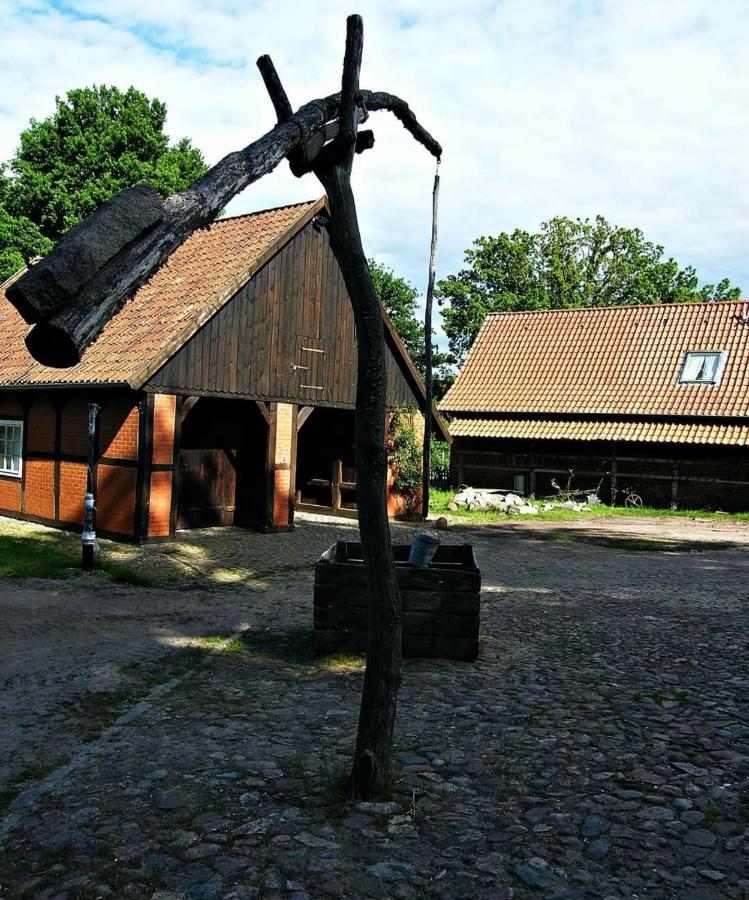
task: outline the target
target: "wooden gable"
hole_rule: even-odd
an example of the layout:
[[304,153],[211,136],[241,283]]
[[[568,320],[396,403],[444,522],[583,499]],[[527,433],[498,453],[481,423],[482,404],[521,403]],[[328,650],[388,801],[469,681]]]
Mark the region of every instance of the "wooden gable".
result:
[[[312,220],[242,287],[236,294],[145,383],[145,390],[213,396],[250,398],[354,409],[356,394],[356,347],[353,313],[340,270],[332,252],[326,228]],[[390,408],[401,404],[417,408],[423,407],[423,397],[396,338],[386,326],[387,352],[387,403]]]

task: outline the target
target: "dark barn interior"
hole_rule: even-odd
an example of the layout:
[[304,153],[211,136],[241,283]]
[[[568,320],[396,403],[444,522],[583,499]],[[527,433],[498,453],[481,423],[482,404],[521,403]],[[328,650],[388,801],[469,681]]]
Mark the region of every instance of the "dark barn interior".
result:
[[354,411],[320,407],[315,409],[303,425],[298,434],[296,492],[297,504],[306,507],[321,507],[333,509],[356,509],[355,490]]
[[268,436],[267,425],[255,402],[244,400],[231,400],[216,398],[201,398],[188,413],[182,423],[178,454],[180,487],[177,528],[191,528],[233,524],[255,526],[262,523],[266,497],[266,468]]

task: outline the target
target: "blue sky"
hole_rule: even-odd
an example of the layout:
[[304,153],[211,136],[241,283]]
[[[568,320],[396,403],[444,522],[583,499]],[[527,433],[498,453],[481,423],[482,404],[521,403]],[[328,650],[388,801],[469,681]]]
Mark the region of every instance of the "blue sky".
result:
[[[337,89],[347,13],[360,11],[366,24],[362,86],[401,94],[444,145],[438,277],[458,269],[465,249],[475,237],[520,227],[534,229],[551,215],[590,216],[600,213],[616,224],[637,226],[682,264],[694,264],[704,282],[728,276],[749,294],[749,180],[746,173],[749,114],[745,40],[749,30],[749,5],[743,0],[647,0],[572,2],[538,0],[365,2],[359,4],[225,0],[0,0],[0,84],[0,160],[9,158],[29,117],[43,118],[52,112],[55,94],[93,83],[132,85],[167,102],[171,137],[190,136],[211,163],[268,130],[274,119],[254,64],[258,55],[270,51],[295,105]],[[433,161],[383,112],[372,117],[376,149],[356,159],[355,186],[366,250],[423,289],[426,281]],[[284,166],[235,199],[230,214],[318,196],[321,188],[312,175],[297,181]]]

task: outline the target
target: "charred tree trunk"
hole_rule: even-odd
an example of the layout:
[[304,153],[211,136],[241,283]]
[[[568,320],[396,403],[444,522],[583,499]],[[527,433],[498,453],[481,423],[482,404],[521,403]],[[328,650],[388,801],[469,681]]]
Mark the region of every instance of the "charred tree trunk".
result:
[[387,484],[387,454],[385,446],[385,348],[382,317],[361,241],[349,175],[341,166],[334,166],[330,172],[318,174],[327,191],[331,213],[330,232],[331,246],[341,269],[353,305],[357,339],[358,365],[355,422],[358,521],[368,586],[369,625],[368,648],[355,751],[349,784],[351,796],[365,799],[380,792],[388,782],[392,766],[391,755],[398,692],[401,679],[401,628],[400,605],[386,504]]
[[369,617],[368,651],[353,764],[349,782],[350,795],[365,799],[383,790],[390,778],[392,747],[398,694],[401,678],[401,625],[400,602],[387,513],[387,453],[385,445],[386,380],[384,332],[381,312],[362,245],[350,175],[357,143],[358,109],[360,104],[359,81],[363,44],[363,24],[360,16],[350,16],[347,21],[347,35],[342,80],[339,133],[314,170],[328,194],[331,214],[330,230],[331,246],[340,267],[354,310],[358,360],[355,430],[358,518],[364,564],[367,576]]

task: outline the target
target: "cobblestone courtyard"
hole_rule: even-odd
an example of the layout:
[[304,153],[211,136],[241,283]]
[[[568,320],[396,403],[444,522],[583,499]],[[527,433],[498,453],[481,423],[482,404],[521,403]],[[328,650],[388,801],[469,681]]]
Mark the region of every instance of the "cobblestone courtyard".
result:
[[[313,659],[310,639],[312,562],[338,535],[352,534],[351,525],[305,521],[294,534],[271,537],[227,532],[191,537],[194,572],[211,567],[212,583],[161,590],[116,589],[112,597],[131,625],[102,619],[120,653],[89,640],[74,683],[78,694],[104,675],[112,709],[80,700],[71,714],[79,734],[66,736],[64,759],[79,754],[70,770],[27,772],[6,782],[6,809],[0,824],[0,896],[75,898],[375,898],[645,897],[714,898],[749,896],[749,558],[746,526],[659,520],[513,524],[447,533],[447,541],[473,541],[483,575],[481,656],[477,663],[406,661],[396,736],[399,765],[390,802],[356,807],[341,803],[336,788],[351,752],[361,681],[360,661]],[[7,582],[0,592],[33,594],[84,591],[74,607],[85,627],[87,607],[100,609],[110,586]],[[113,690],[126,684],[134,701],[152,693],[138,716],[115,723],[125,700]],[[55,636],[40,629],[28,638],[64,667],[64,652],[54,656]],[[30,687],[26,704],[39,720],[51,714]],[[50,747],[67,716],[58,710],[59,725],[43,733]],[[242,632],[226,645],[214,636]],[[246,570],[239,580],[232,573],[239,559]],[[30,685],[41,684],[39,672],[29,672]],[[43,727],[30,716],[25,731]],[[168,553],[162,548],[125,554]]]

